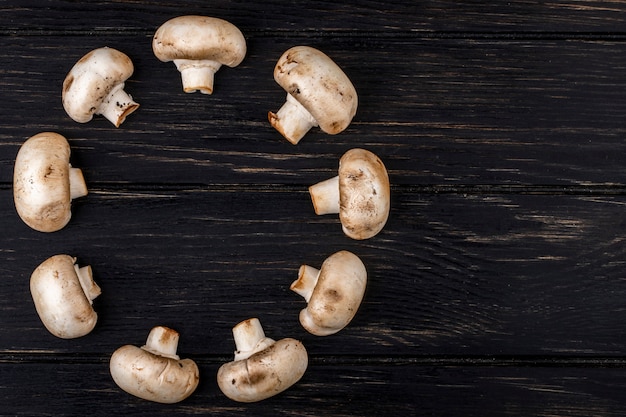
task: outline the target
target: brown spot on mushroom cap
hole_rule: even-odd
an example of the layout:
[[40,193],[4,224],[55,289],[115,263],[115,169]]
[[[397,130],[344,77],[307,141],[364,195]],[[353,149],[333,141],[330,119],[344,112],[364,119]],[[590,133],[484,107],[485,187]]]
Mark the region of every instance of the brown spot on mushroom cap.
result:
[[385,167],[381,160],[373,153],[363,149],[356,148],[350,150],[343,155],[340,161],[339,172],[340,211],[339,215],[344,233],[354,239],[366,239],[374,236],[382,230],[388,218],[390,207],[390,187],[388,175]]
[[62,93],[64,94],[69,90],[71,89],[74,79],[74,76],[71,74],[69,74],[64,80],[62,89]]
[[325,133],[336,134],[346,129],[356,113],[358,105],[358,97],[355,89],[351,81],[339,66],[329,57],[322,52],[314,48],[306,46],[296,46],[284,52],[276,64],[274,71],[274,79],[282,88],[298,100],[314,118]]

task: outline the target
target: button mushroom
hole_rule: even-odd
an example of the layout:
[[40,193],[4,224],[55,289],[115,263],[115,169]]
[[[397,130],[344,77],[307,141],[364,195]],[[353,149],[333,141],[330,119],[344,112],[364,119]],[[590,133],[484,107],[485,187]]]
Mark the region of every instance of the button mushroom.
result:
[[13,184],[14,202],[18,215],[29,227],[42,232],[53,232],[62,229],[69,221],[71,217],[71,200],[87,195],[88,191],[81,170],[77,168],[72,168],[69,162],[70,156],[70,147],[65,137],[59,134],[51,132],[43,132],[33,136],[23,143],[17,155],[14,168],[14,180]]
[[293,144],[297,144],[306,133],[314,126],[319,126],[325,133],[333,135],[341,132],[347,128],[356,113],[358,102],[356,90],[348,77],[334,61],[322,52],[314,48],[306,46],[296,46],[286,51],[279,59],[274,70],[274,79],[287,93],[286,102],[277,113],[269,112],[268,119],[272,126]]
[[140,348],[132,345],[122,346],[113,353],[110,359],[110,372],[115,383],[123,390],[130,394],[146,400],[162,403],[174,403],[182,401],[194,392],[199,382],[199,370],[195,362],[190,359],[180,359],[176,353],[179,339],[179,333],[172,329],[162,326],[157,326],[150,331],[145,345]]
[[387,171],[381,160],[373,153],[363,149],[356,148],[348,151],[340,159],[338,175],[309,187],[309,190],[316,215],[338,213],[344,233],[351,238],[358,240],[370,238],[379,233],[385,225],[388,218],[390,206],[390,187]]
[[63,83],[62,96],[63,106],[69,116],[76,122],[85,123],[91,121],[94,114],[102,115],[118,128],[127,116],[136,110],[140,106],[124,90],[125,81],[131,76],[134,70],[133,63],[127,55],[113,48],[103,47],[91,51],[78,60],[66,77]]
[[333,334],[344,328],[354,317],[361,303],[365,291],[367,280],[367,272],[360,258],[346,250],[334,253],[323,262],[320,270],[308,265],[302,265],[299,270],[298,279],[291,284],[291,290],[301,295],[308,303],[307,307],[300,312],[300,322],[307,331],[318,336],[324,336]]
[[48,331],[59,338],[67,339],[81,337],[92,331],[97,321],[97,313],[93,310],[92,301],[102,292],[93,279],[92,271],[90,266],[79,267],[76,263],[76,259],[67,255],[56,255],[47,259],[36,268],[30,277],[30,289],[36,310],[41,320]]
[[258,319],[252,318],[241,322],[232,329],[237,350],[235,354],[235,360],[221,366],[218,371],[217,380],[220,389],[228,398],[240,402],[254,402],[263,400],[284,391],[301,379],[308,365],[308,358],[306,350],[301,342],[291,338],[287,338],[276,341],[266,337]]
[[243,61],[246,53],[246,44],[244,36],[236,26],[229,22],[218,18],[192,15],[172,18],[161,25],[154,34],[152,45],[154,54],[160,61],[165,62],[173,61],[181,74],[183,89],[187,94],[198,90],[205,94],[213,94],[214,75],[223,64],[234,68]]

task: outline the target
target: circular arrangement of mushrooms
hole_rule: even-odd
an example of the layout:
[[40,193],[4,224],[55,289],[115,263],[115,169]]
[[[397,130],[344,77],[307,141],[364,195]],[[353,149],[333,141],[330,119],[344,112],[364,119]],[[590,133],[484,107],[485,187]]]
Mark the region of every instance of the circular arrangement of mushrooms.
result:
[[[308,46],[294,46],[281,55],[274,69],[274,79],[287,93],[286,103],[275,113],[268,112],[269,123],[292,144],[297,144],[312,127],[319,126],[323,132],[333,135],[346,130],[356,113],[358,101],[356,90],[347,75],[323,52]],[[15,159],[13,190],[16,213],[31,228],[40,232],[55,232],[66,226],[71,219],[71,201],[88,194],[82,171],[70,165],[70,146],[66,138],[56,132],[41,132],[25,140]],[[236,348],[234,360],[221,366],[217,374],[217,384],[225,396],[237,402],[257,402],[283,392],[302,378],[308,366],[307,350],[300,341],[290,338],[276,340],[266,337],[258,318],[251,318],[237,324],[232,330]],[[152,44],[154,55],[162,62],[173,61],[181,75],[184,92],[213,93],[214,74],[223,65],[234,67],[242,62],[246,53],[246,41],[240,30],[229,22],[211,16],[177,16],[162,24],[155,32]],[[354,240],[370,239],[382,230],[388,218],[390,206],[390,186],[386,168],[378,157],[368,150],[356,148],[346,152],[339,161],[338,175],[308,188],[317,215],[338,213],[344,234]],[[179,333],[172,329],[158,325],[151,330],[144,346],[124,345],[112,354],[109,362],[111,378],[123,390],[142,399],[163,403],[176,403],[190,396],[199,384],[199,371],[195,361],[177,356]],[[367,271],[361,259],[351,252],[343,250],[328,256],[319,269],[303,264],[290,288],[305,299],[307,305],[300,313],[300,323],[305,330],[318,337],[337,333],[349,324],[360,306],[366,289]],[[78,267],[73,256],[61,254],[50,257],[39,265],[31,275],[30,290],[37,313],[45,328],[56,337],[70,339],[85,336],[96,327],[97,315],[92,304],[101,291],[94,281],[91,266]],[[103,47],[87,52],[70,70],[62,84],[62,104],[69,117],[79,123],[87,123],[96,115],[101,115],[118,127],[140,106],[124,90],[124,83],[134,72],[133,64],[127,55],[113,48]]]

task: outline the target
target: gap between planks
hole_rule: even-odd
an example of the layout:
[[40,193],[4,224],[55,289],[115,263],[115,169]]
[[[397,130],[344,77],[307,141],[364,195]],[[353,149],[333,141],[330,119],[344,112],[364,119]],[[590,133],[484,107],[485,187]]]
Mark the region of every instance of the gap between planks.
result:
[[[487,355],[465,356],[435,355],[422,356],[400,355],[389,356],[373,355],[364,356],[350,355],[316,355],[309,357],[309,363],[318,366],[351,366],[355,365],[364,366],[401,366],[438,367],[491,367],[570,368],[626,368],[626,356],[568,356],[564,355],[552,356],[535,355],[515,356],[495,356]],[[63,353],[56,353],[52,351],[21,351],[17,350],[0,352],[0,364],[51,363],[65,364],[88,363],[94,364],[103,363],[108,363],[111,355],[98,353],[83,353],[79,354]],[[208,365],[217,365],[232,361],[232,356],[210,355],[193,355],[193,359],[199,364]]]

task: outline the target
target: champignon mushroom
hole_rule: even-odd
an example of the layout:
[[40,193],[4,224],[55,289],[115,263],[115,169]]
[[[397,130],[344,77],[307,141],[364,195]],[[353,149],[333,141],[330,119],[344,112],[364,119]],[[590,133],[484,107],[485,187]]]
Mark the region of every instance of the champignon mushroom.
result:
[[254,402],[263,400],[284,391],[301,379],[308,365],[308,358],[306,350],[300,341],[291,338],[287,338],[276,341],[266,337],[260,323],[256,317],[241,322],[232,329],[236,346],[235,360],[221,366],[218,371],[217,382],[222,392],[230,399],[240,402]]
[[113,353],[110,359],[110,372],[114,381],[120,388],[128,393],[143,399],[160,403],[174,403],[182,401],[194,392],[199,382],[199,370],[195,362],[190,359],[182,359],[176,354],[179,340],[179,333],[172,329],[162,326],[157,326],[150,331],[145,345],[140,348],[132,345],[122,346]]
[[94,114],[102,115],[118,128],[127,116],[136,110],[140,106],[124,90],[125,81],[133,74],[134,68],[131,59],[125,54],[113,48],[103,47],[91,51],[78,60],[66,77],[63,83],[62,96],[63,106],[69,116],[76,122],[85,123],[91,121]]
[[15,207],[20,218],[30,227],[41,232],[53,232],[62,229],[69,221],[71,217],[71,200],[87,195],[88,191],[81,170],[77,168],[72,168],[69,162],[70,156],[70,147],[65,137],[57,133],[51,132],[43,132],[33,136],[23,143],[17,155],[14,168],[13,190]]
[[36,268],[30,277],[30,289],[36,310],[41,320],[48,331],[59,338],[67,339],[81,337],[92,331],[97,321],[97,313],[93,310],[92,302],[101,292],[99,286],[94,282],[91,267],[87,266],[81,267],[75,264],[76,259],[68,255],[56,255],[47,259]]
[[344,233],[351,238],[358,240],[370,238],[374,236],[382,230],[388,218],[390,206],[390,188],[388,175],[385,167],[381,160],[373,153],[363,149],[356,148],[348,151],[341,157],[337,176],[311,186],[309,190],[316,215],[338,213]]
[[181,74],[183,89],[187,94],[198,90],[204,94],[213,94],[214,75],[223,64],[234,68],[243,61],[247,50],[244,36],[236,26],[229,22],[218,18],[193,15],[174,17],[162,24],[154,34],[152,45],[154,54],[160,61],[165,62],[173,61]]
[[301,311],[299,316],[302,326],[309,332],[318,336],[324,336],[336,333],[345,327],[354,317],[364,296],[367,280],[367,272],[360,258],[348,251],[343,250],[335,253],[327,258],[323,263],[320,270],[308,265],[302,265],[299,270],[297,279],[291,285],[290,289],[304,297],[308,304],[306,308]]
[[297,144],[306,133],[314,126],[319,126],[325,133],[333,135],[341,132],[347,128],[356,113],[358,102],[356,90],[348,77],[334,61],[322,52],[314,48],[306,46],[295,46],[286,51],[279,59],[274,70],[274,79],[287,93],[286,102],[277,113],[269,112],[268,117],[270,124],[288,140],[293,144]]

